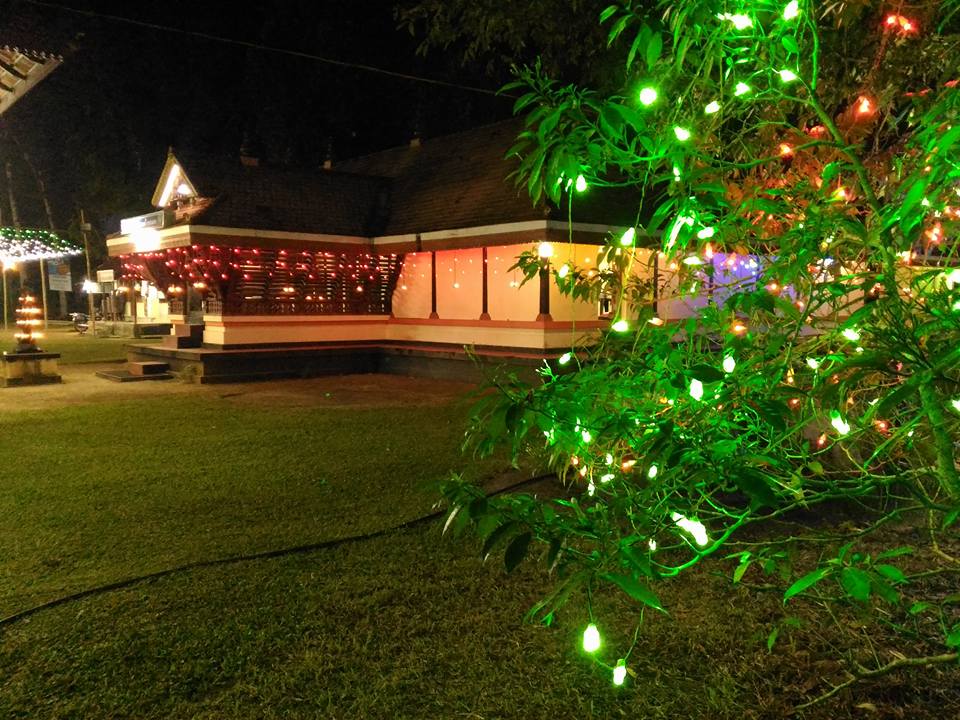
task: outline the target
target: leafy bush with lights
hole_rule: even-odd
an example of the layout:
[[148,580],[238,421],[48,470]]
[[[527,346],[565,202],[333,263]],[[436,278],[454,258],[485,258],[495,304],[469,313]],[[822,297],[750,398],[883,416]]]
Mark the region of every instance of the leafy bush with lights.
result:
[[[526,113],[526,126],[511,153],[520,158],[519,177],[535,201],[546,197],[563,206],[609,185],[637,189],[637,225],[618,233],[601,252],[601,273],[566,265],[552,271],[561,291],[579,300],[613,296],[615,316],[597,344],[565,352],[534,387],[508,374],[477,407],[471,438],[480,454],[503,443],[557,472],[569,488],[563,499],[516,495],[487,500],[472,486],[451,482],[452,525],[475,521],[487,555],[503,547],[509,570],[540,542],[557,586],[531,613],[549,623],[569,595],[619,589],[644,606],[662,611],[655,584],[711,559],[735,563],[734,582],[764,571],[783,581],[784,601],[851,604],[881,610],[895,627],[911,627],[927,654],[852,673],[850,682],[912,664],[957,662],[960,622],[949,596],[914,581],[960,569],[955,553],[960,481],[953,452],[960,433],[960,268],[955,241],[960,224],[959,3],[931,2],[912,6],[909,17],[881,2],[636,2],[623,0],[602,12],[611,47],[624,53],[622,90],[613,96],[554,82],[537,67],[518,69],[516,112]],[[604,618],[584,618],[583,649],[603,661],[618,686],[626,679],[631,648],[604,648],[599,640]],[[858,529],[795,530],[798,513],[828,503],[849,512]],[[877,551],[876,536],[891,521],[916,523],[925,542]],[[656,312],[665,300],[689,301],[691,317],[666,323]],[[814,548],[821,561],[794,571],[787,562],[792,547]],[[517,262],[529,280],[546,266],[533,251]],[[758,526],[762,541],[739,539],[750,525]]]

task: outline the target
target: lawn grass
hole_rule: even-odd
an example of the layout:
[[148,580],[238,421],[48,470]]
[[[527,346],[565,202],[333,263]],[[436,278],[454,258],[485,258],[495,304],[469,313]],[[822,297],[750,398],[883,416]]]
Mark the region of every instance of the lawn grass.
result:
[[55,408],[42,416],[16,412],[0,415],[0,436],[17,460],[0,468],[0,612],[7,614],[60,594],[188,562],[324,540],[383,528],[426,512],[436,500],[436,483],[465,464],[458,451],[465,409],[456,404],[384,409],[339,407],[289,408],[242,404],[228,398],[179,396],[129,402]]
[[[90,334],[81,335],[74,331],[71,326],[56,324],[50,326],[44,333],[38,344],[43,351],[61,354],[60,363],[66,365],[74,364],[121,361],[126,359],[125,346],[132,342],[160,342],[154,338],[135,339],[128,337],[95,337]],[[14,336],[15,330],[12,326],[6,331],[0,330],[0,350],[12,350],[16,343]]]
[[[854,649],[796,602],[785,608],[778,593],[741,587],[701,569],[657,588],[670,614],[648,613],[629,664],[634,674],[624,688],[612,688],[609,672],[577,649],[587,613],[581,597],[574,597],[551,628],[523,624],[522,615],[549,587],[551,580],[532,560],[506,576],[499,560],[482,563],[476,540],[441,536],[442,522],[430,522],[366,540],[305,553],[188,570],[48,609],[0,630],[0,718],[630,718],[768,720],[787,717],[792,706],[822,691],[839,675],[836,657]],[[42,414],[14,411],[0,414],[5,462],[0,472],[0,616],[67,593],[174,565],[336,538],[392,526],[432,509],[434,482],[456,468],[480,476],[497,471],[503,462],[476,465],[459,455],[466,404],[410,393],[406,404],[386,395],[380,405],[352,405],[347,386],[324,404],[283,405],[280,384],[262,384],[257,403],[236,390],[183,392],[143,399],[54,407]],[[932,668],[865,685],[800,717],[811,719],[908,717],[925,720],[960,716],[955,668]],[[605,634],[601,660],[611,665],[625,646],[638,609],[618,597],[598,597],[593,608]],[[789,614],[802,618],[801,627],[784,629],[772,652],[766,647],[769,630]],[[884,639],[873,626],[861,625],[869,641],[882,650]],[[838,620],[855,628],[863,620],[853,615]]]

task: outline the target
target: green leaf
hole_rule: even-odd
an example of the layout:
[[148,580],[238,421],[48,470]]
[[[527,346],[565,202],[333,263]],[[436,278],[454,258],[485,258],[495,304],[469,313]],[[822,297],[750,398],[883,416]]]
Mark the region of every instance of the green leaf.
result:
[[907,577],[900,569],[892,565],[884,564],[878,564],[873,566],[878,573],[888,580],[894,583],[902,583],[907,582]]
[[960,622],[959,624],[954,625],[951,631],[946,635],[945,642],[946,645],[951,648],[956,648],[960,647]]
[[752,562],[752,560],[749,555],[744,555],[738,565],[735,569],[733,575],[733,582],[738,583],[741,581],[743,576],[750,566]]
[[665,611],[656,595],[647,587],[631,576],[618,574],[604,573],[601,577],[615,584],[634,600],[655,609],[665,612]]
[[494,548],[510,533],[516,528],[517,523],[513,521],[509,521],[496,528],[487,538],[483,546],[481,553],[482,557],[486,559]]
[[916,602],[911,605],[908,612],[912,615],[917,615],[931,608],[935,607],[932,603],[926,602]]
[[861,569],[853,567],[845,567],[841,570],[840,577],[840,585],[848,596],[858,601],[866,601],[869,597],[871,593],[871,585],[870,576]]
[[911,554],[916,550],[910,546],[902,546],[894,549],[884,551],[878,554],[875,559],[879,560],[888,559]]
[[790,35],[784,35],[781,39],[781,43],[786,50],[790,53],[795,54],[799,54],[799,48],[797,43],[794,37]]
[[654,33],[647,46],[645,55],[648,69],[652,69],[653,67],[659,59],[662,51],[663,43],[660,33]]
[[796,595],[812,587],[825,577],[830,572],[829,568],[818,568],[802,577],[792,584],[784,593],[784,602]]
[[768,636],[767,640],[767,644],[768,652],[772,652],[773,647],[779,635],[780,631],[779,626],[775,626]]
[[508,546],[505,553],[504,560],[505,568],[508,573],[512,572],[526,556],[533,535],[529,532],[524,532],[514,538]]

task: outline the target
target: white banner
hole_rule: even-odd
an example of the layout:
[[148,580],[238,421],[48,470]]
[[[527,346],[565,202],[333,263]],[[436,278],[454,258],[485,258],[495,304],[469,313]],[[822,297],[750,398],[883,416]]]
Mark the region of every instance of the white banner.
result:
[[70,266],[68,262],[53,260],[47,260],[49,283],[49,289],[55,291],[72,291]]

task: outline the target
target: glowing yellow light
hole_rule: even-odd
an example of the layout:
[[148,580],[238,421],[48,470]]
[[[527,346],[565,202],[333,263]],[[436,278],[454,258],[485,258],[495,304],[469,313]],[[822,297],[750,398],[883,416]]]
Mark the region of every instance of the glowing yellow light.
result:
[[541,242],[538,247],[538,255],[540,258],[547,259],[553,257],[554,251],[552,244],[548,242]]

